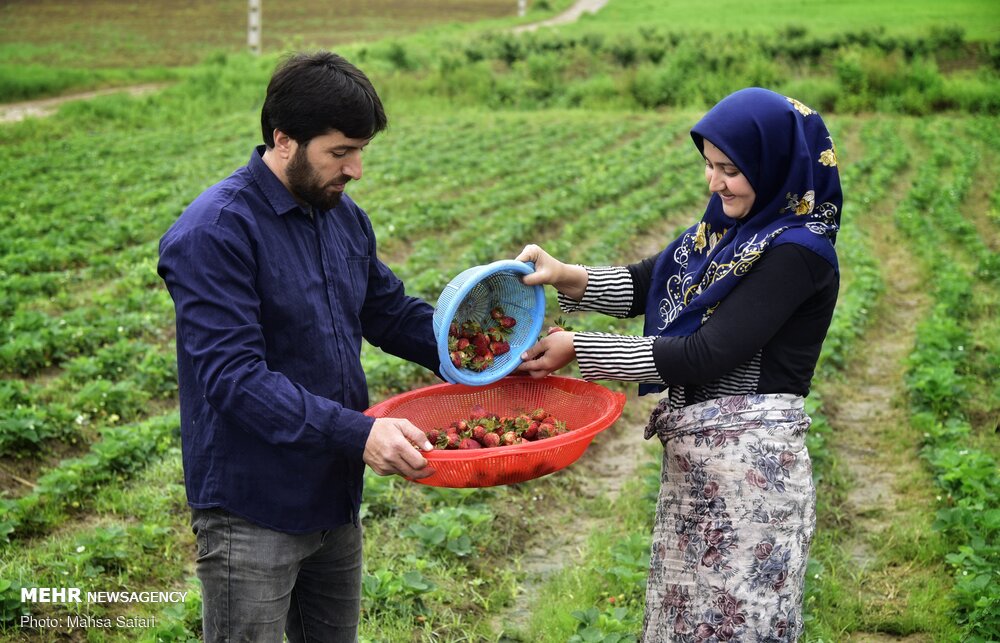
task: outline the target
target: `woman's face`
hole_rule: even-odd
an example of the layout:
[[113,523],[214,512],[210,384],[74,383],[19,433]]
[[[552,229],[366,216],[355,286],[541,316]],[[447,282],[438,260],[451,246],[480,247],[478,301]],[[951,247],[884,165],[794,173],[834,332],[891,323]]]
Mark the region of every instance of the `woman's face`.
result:
[[703,139],[703,155],[705,159],[705,175],[708,182],[710,191],[719,195],[722,201],[724,214],[728,217],[734,219],[740,219],[744,217],[750,212],[755,200],[755,192],[748,180],[730,159],[708,140]]

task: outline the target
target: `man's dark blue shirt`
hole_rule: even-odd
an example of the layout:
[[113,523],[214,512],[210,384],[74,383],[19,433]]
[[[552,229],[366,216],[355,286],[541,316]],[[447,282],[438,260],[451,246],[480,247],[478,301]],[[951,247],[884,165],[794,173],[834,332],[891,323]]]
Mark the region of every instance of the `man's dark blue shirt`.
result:
[[177,320],[177,346],[184,473],[189,504],[197,508],[219,507],[266,527],[296,534],[335,527],[356,520],[361,498],[364,465],[362,455],[373,421],[361,413],[368,405],[367,385],[360,358],[362,338],[390,353],[437,370],[438,360],[432,327],[433,310],[425,301],[405,295],[403,284],[377,256],[375,236],[366,213],[345,195],[335,209],[311,214],[303,210],[262,159],[263,147],[258,147],[246,166],[198,196],[161,239],[158,271],[174,300]]

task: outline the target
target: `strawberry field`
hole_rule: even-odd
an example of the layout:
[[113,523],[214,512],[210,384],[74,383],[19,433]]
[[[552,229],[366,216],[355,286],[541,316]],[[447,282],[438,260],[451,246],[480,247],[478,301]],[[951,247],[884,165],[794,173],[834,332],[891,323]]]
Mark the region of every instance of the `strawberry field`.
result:
[[[809,437],[818,485],[819,523],[809,566],[806,604],[808,641],[987,641],[1000,639],[1000,426],[1000,79],[1000,41],[911,25],[912,32],[781,33],[742,51],[656,28],[629,29],[625,11],[516,41],[492,24],[347,47],[343,52],[370,72],[387,105],[391,127],[366,149],[365,177],[350,192],[372,217],[382,257],[415,293],[433,302],[451,277],[471,266],[514,257],[526,243],[537,243],[563,260],[588,264],[630,263],[655,252],[699,215],[707,193],[700,160],[687,132],[713,100],[744,84],[768,84],[821,108],[835,138],[844,184],[844,227],[837,243],[845,273],[837,310],[808,402],[815,421]],[[172,84],[141,99],[118,95],[67,104],[54,116],[0,125],[4,183],[0,202],[0,640],[187,641],[200,637],[200,601],[180,460],[172,303],[155,271],[158,237],[200,191],[244,163],[259,139],[260,96],[276,58],[227,53],[172,71]],[[633,388],[609,385],[629,394],[625,413],[571,468],[519,485],[469,490],[440,489],[368,474],[362,511],[366,530],[362,638],[366,641],[633,641],[641,623],[649,537],[659,473],[659,446],[640,439],[651,400],[636,398]],[[373,402],[435,381],[427,372],[365,346],[364,358]],[[108,592],[187,591],[183,603],[23,602],[22,590],[49,586]],[[576,329],[639,333],[640,322],[574,313],[566,321]],[[550,292],[547,323],[560,314]],[[903,74],[915,90],[891,84]],[[770,42],[767,62],[756,52]]]

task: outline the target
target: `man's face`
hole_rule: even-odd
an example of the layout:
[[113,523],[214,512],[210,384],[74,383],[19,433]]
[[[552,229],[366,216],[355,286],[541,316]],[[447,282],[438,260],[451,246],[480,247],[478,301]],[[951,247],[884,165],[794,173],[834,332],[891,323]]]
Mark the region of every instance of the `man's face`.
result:
[[362,173],[362,151],[371,139],[355,139],[346,137],[336,129],[325,134],[315,137],[303,145],[297,145],[294,153],[285,170],[288,188],[296,198],[319,210],[329,210],[338,204],[349,180],[360,180]]

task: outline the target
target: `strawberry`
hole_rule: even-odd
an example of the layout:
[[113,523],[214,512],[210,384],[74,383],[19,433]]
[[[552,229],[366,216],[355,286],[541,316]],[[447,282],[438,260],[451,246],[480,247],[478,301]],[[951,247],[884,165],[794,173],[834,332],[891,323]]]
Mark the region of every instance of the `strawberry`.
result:
[[572,331],[573,329],[566,322],[562,317],[559,317],[554,320],[552,324],[548,329],[546,334],[551,335],[557,332],[568,331]]
[[491,342],[489,347],[491,352],[495,355],[501,355],[506,353],[510,351],[510,346],[508,342],[504,341],[495,341]]
[[467,339],[471,339],[478,333],[482,332],[481,325],[472,320],[464,322],[461,326],[461,330],[459,336]]
[[439,449],[456,449],[489,448],[519,444],[564,434],[570,430],[565,423],[540,407],[529,413],[520,412],[516,415],[501,415],[487,411],[481,404],[475,404],[470,410],[470,417],[454,421],[444,429],[434,428],[426,431],[429,440]]
[[506,340],[513,333],[512,329],[516,324],[516,320],[504,313],[502,307],[496,305],[490,312],[490,325],[486,326],[472,319],[459,323],[453,323],[449,339],[449,357],[456,367],[481,372],[493,366],[496,356],[502,355],[510,351],[510,343]]
[[483,355],[473,358],[468,367],[472,371],[480,372],[492,366],[494,360],[494,356],[488,349]]
[[451,322],[449,328],[449,336],[455,337],[459,337],[459,326],[456,322]]
[[485,352],[489,350],[489,339],[484,333],[477,333],[471,340],[471,342],[475,347],[477,355],[482,356]]
[[482,448],[481,444],[475,440],[471,438],[465,438],[460,441],[458,448],[461,449],[475,449]]
[[564,318],[560,316],[553,320],[552,326],[550,328],[550,332],[556,332],[564,330],[567,331],[572,331],[573,329],[567,322]]

